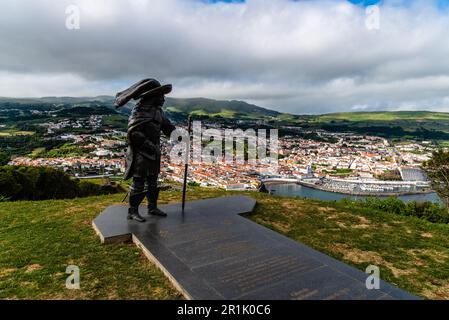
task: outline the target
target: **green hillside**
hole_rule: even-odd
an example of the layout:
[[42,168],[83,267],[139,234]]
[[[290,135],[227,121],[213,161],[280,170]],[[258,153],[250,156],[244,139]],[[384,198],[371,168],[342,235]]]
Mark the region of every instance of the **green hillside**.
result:
[[[189,114],[200,116],[218,116],[233,119],[237,118],[246,119],[257,119],[278,117],[281,113],[241,101],[233,100],[218,100],[202,98],[189,98],[183,99],[166,97],[165,109],[175,117],[185,117]],[[78,107],[106,106],[114,110],[114,97],[110,96],[98,96],[96,97],[54,97],[32,98],[6,98],[0,97],[0,104],[13,104],[25,107],[32,105],[66,105],[68,109],[73,106]],[[120,112],[129,113],[136,102],[132,100],[125,106],[119,109]]]
[[30,98],[18,98],[0,97],[0,103],[4,103],[9,102],[7,103],[28,104],[42,104],[46,103],[51,104],[74,104],[90,102],[105,103],[113,104],[114,98],[115,97],[104,95],[100,96],[90,97],[52,97]]
[[[244,129],[263,126],[280,129],[280,135],[289,134],[297,135],[301,132],[294,128],[300,127],[306,131],[323,130],[330,132],[351,132],[356,134],[381,136],[389,139],[402,140],[413,139],[434,141],[442,146],[447,145],[449,138],[449,113],[424,111],[370,112],[360,112],[334,113],[322,115],[298,115],[274,111],[241,101],[233,100],[229,101],[200,98],[189,98],[183,99],[167,97],[164,107],[169,118],[176,123],[184,123],[189,115],[193,115],[197,121],[210,119],[225,126],[238,126]],[[118,109],[114,108],[114,96],[98,96],[96,97],[54,97],[17,99],[11,98],[0,98],[0,123],[4,125],[0,132],[43,132],[39,124],[48,121],[52,122],[66,118],[86,117],[92,114],[97,115],[103,115],[103,126],[111,129],[126,130],[127,119],[135,103],[133,100],[123,107]],[[9,133],[4,133],[2,137],[9,137]],[[77,129],[78,134],[84,129]]]
[[426,120],[449,121],[449,113],[436,112],[424,111],[405,111],[387,112],[381,111],[383,112],[355,112],[337,113],[333,113],[321,115],[316,117],[316,120],[320,122],[339,121],[350,121],[354,122],[361,121],[395,121],[408,120],[415,121]]
[[118,114],[116,111],[106,106],[74,106],[76,107],[66,108],[59,111],[55,112],[55,115],[62,117],[69,117],[67,116],[76,117],[84,117],[94,115],[114,115]]
[[[176,299],[181,297],[157,268],[147,260],[139,249],[132,244],[112,245],[101,245],[91,225],[92,220],[107,206],[120,203],[123,194],[65,200],[6,202],[0,203],[0,299]],[[246,217],[254,221],[363,270],[372,263],[380,267],[382,278],[404,289],[427,298],[438,299],[449,299],[449,225],[429,222],[413,217],[396,215],[388,212],[350,206],[349,204],[277,197],[259,193],[245,192],[247,196],[255,197],[258,202],[255,212]],[[70,264],[79,265],[81,273],[81,290],[65,290],[65,267]],[[237,194],[233,192],[193,187],[188,192],[188,199],[195,199]],[[165,191],[160,194],[163,203],[180,201],[180,193],[173,191]]]
[[165,108],[168,112],[175,113],[193,114],[199,116],[220,116],[226,118],[245,118],[254,119],[275,117],[281,114],[280,113],[272,110],[267,109],[241,101],[234,100],[230,101],[201,98],[178,99],[174,98],[166,98]]
[[334,113],[316,116],[311,119],[308,123],[313,126],[332,132],[354,132],[360,134],[365,134],[381,136],[390,139],[402,139],[409,140],[411,139],[439,141],[443,144],[449,140],[449,113],[424,111],[399,111],[395,112],[362,112],[340,113]]
[[[267,119],[291,122],[300,122],[307,121],[324,123],[334,121],[366,122],[375,121],[449,121],[449,112],[413,111],[402,111],[352,112],[332,113],[320,115],[300,115],[300,109],[297,115],[279,112],[242,101],[234,100],[219,100],[203,98],[177,98],[167,97],[165,107],[168,112],[174,114],[192,114],[200,116],[221,116],[227,118]],[[99,105],[113,108],[114,100],[114,96],[107,96],[106,95],[93,97],[54,97],[32,98],[12,98],[0,97],[0,104],[16,104],[25,106],[42,104],[57,105],[64,104],[78,106],[95,106]],[[118,110],[129,112],[135,102],[131,101],[129,104]]]

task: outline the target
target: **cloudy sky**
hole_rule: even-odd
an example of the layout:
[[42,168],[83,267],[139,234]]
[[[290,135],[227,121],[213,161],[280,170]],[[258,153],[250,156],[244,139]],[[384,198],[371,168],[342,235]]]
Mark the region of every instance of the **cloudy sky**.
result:
[[[32,0],[2,0],[0,24],[0,96],[13,97],[112,95],[144,77],[154,77],[174,85],[173,97],[205,97],[221,99],[240,99],[277,110],[299,114],[341,111],[396,110],[424,110],[449,111],[449,0],[248,0],[244,1],[180,0]],[[79,29],[70,29],[76,19],[70,6],[74,4],[79,11]],[[379,15],[372,9],[371,4],[379,5]]]

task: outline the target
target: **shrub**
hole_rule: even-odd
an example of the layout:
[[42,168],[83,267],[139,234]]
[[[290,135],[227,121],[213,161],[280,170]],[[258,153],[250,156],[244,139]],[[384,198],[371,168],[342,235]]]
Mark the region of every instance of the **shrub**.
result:
[[11,170],[4,170],[2,167],[0,170],[0,194],[3,200],[8,200],[21,191],[22,187],[20,183],[18,183],[15,176],[14,177],[14,172]]
[[439,204],[428,201],[426,202],[410,202],[406,203],[396,198],[392,197],[385,199],[381,199],[373,197],[370,197],[363,200],[356,201],[352,201],[346,198],[339,201],[342,205],[353,207],[365,208],[407,216],[413,216],[435,223],[449,223],[449,213],[447,209]]
[[83,180],[79,182],[79,196],[81,197],[85,197],[91,195],[98,195],[102,194],[101,185],[86,181]]
[[7,165],[10,160],[10,156],[6,153],[2,151],[0,151],[0,166]]
[[118,187],[111,187],[109,188],[86,181],[81,181],[74,179],[64,172],[53,168],[47,167],[6,166],[0,167],[0,199],[4,200],[35,200],[72,198],[114,193],[119,191]]

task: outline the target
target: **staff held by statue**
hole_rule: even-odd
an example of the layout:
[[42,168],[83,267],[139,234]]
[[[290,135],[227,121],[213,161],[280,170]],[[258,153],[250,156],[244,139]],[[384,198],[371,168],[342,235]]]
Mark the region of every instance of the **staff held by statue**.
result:
[[190,115],[188,118],[188,140],[186,146],[185,158],[184,165],[184,177],[183,181],[182,202],[182,212],[184,212],[185,206],[186,191],[187,185],[188,169],[188,165],[190,158],[190,138],[192,126],[192,119]]

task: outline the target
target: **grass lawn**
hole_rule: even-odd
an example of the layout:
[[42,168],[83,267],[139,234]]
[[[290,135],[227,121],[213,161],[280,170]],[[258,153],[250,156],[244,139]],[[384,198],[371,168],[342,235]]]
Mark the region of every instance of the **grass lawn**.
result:
[[31,152],[30,156],[32,157],[36,157],[41,153],[45,151],[45,147],[38,147],[40,148],[36,148]]
[[[107,206],[121,201],[123,194],[114,195],[68,200],[32,202],[0,203],[0,298],[61,299],[175,299],[181,297],[160,271],[146,259],[133,244],[111,245],[101,245],[91,226],[91,221]],[[258,204],[254,213],[247,217],[252,220],[363,270],[370,264],[379,265],[381,278],[415,294],[432,299],[449,299],[449,225],[435,224],[412,217],[404,217],[384,212],[361,209],[350,209],[341,204],[334,203],[273,196],[251,192],[245,194],[257,198]],[[65,267],[71,263],[81,267],[81,290],[65,290]],[[243,193],[190,187],[188,199],[196,199]],[[173,191],[165,191],[160,194],[162,203],[179,201],[181,193]]]
[[[124,194],[110,196],[104,196],[71,200],[8,202],[0,204],[0,299],[176,299],[181,297],[161,272],[145,258],[139,249],[134,244],[108,245],[101,245],[91,226],[91,221],[106,207],[112,203],[119,203]],[[66,267],[72,264],[80,267],[80,290],[65,289]]]

